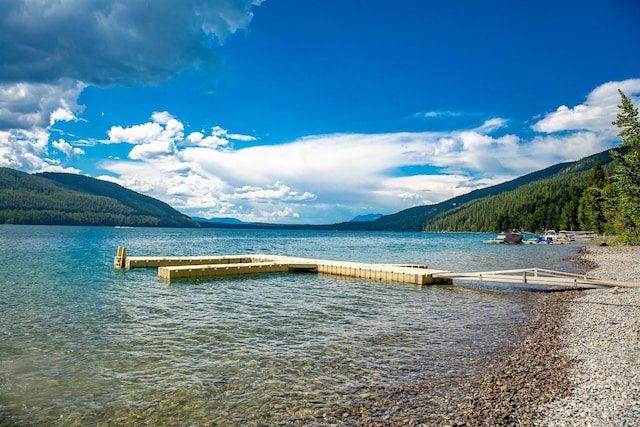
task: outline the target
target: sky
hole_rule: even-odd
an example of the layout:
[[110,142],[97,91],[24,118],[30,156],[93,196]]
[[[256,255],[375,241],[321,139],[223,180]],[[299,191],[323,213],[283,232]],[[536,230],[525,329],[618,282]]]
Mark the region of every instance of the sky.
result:
[[617,129],[611,125],[620,104],[619,89],[640,106],[640,0],[442,1],[392,0],[0,0],[0,166],[32,173],[46,171],[74,173],[111,181],[161,200],[190,216],[292,224],[332,224],[370,213],[389,214],[418,205],[435,203],[566,161],[574,161],[618,145]]

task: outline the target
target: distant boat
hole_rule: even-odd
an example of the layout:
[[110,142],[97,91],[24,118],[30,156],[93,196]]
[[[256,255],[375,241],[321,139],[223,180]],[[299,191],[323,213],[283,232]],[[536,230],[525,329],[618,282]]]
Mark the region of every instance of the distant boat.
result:
[[497,237],[493,239],[485,240],[484,243],[489,244],[523,244],[523,238],[522,233],[511,231],[508,232],[503,234],[498,235]]

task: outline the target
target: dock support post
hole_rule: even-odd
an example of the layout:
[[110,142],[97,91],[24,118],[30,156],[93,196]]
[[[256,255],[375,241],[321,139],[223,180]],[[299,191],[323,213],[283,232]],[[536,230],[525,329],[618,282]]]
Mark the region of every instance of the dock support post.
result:
[[125,247],[121,247],[119,246],[117,251],[117,255],[114,259],[114,267],[120,269],[125,268],[126,262],[126,249]]

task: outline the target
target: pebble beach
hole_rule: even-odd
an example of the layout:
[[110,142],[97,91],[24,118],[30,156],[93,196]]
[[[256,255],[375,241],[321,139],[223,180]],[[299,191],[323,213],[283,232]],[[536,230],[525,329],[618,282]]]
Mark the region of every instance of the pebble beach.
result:
[[487,373],[471,383],[441,386],[437,384],[408,385],[396,390],[389,390],[383,401],[371,402],[349,410],[331,419],[331,424],[369,426],[631,426],[640,425],[640,246],[584,247],[573,260],[586,268],[590,277],[638,283],[638,287],[614,287],[590,290],[550,292],[545,294],[536,315],[526,328],[522,342],[507,351],[503,359],[487,369]]
[[[536,425],[545,426],[631,426],[640,425],[640,288],[619,288],[585,291],[571,301],[559,332],[562,355],[572,363],[566,372],[570,394],[565,397],[555,400],[541,407]],[[636,282],[640,282],[640,247],[615,246],[611,247],[589,247],[581,257],[591,268],[589,274],[597,278]]]
[[[505,359],[498,371],[480,380],[479,387],[470,389],[466,397],[466,405],[458,403],[458,412],[447,419],[439,419],[435,424],[446,425],[595,426],[640,426],[640,287],[614,287],[603,289],[552,293],[547,295],[536,318],[529,327],[524,343]],[[584,247],[574,261],[586,266],[590,277],[640,283],[640,246]]]

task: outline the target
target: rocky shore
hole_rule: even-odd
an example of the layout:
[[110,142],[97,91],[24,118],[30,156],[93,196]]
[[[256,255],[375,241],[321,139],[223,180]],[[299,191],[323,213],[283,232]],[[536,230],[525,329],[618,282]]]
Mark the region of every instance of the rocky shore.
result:
[[[444,425],[595,426],[627,426],[640,425],[640,288],[613,288],[549,294],[545,299],[537,316],[527,330],[527,337],[523,344],[505,359],[498,371],[480,380],[479,386],[468,389],[467,403],[458,404],[459,412],[449,419],[439,419],[433,424]],[[577,261],[589,267],[589,275],[598,278],[634,282],[640,282],[640,247],[617,246],[613,247],[590,247],[583,250]]]
[[[634,288],[611,288],[582,291],[551,292],[546,294],[535,317],[527,327],[524,340],[498,363],[487,370],[487,374],[469,384],[429,384],[409,385],[361,400],[358,404],[334,408],[320,418],[300,420],[295,425],[407,426],[640,426],[640,287]],[[574,261],[584,264],[592,277],[640,283],[640,247],[585,247]]]
[[[573,363],[566,373],[571,393],[564,397],[550,402],[539,409],[536,426],[631,426],[640,425],[640,288],[613,288],[615,289],[586,291],[572,301],[562,323],[559,336],[562,343],[561,355]],[[640,282],[640,247],[589,247],[581,257],[593,266],[588,273],[598,278]]]

